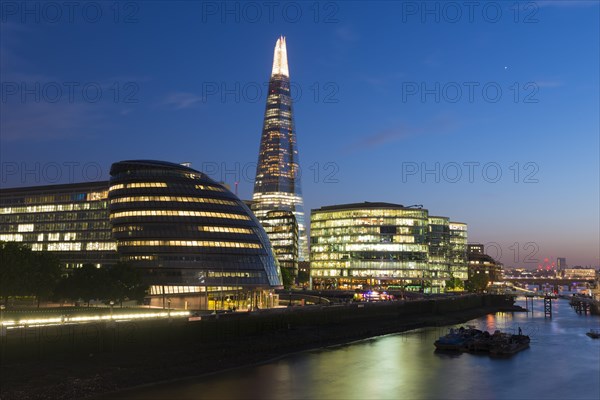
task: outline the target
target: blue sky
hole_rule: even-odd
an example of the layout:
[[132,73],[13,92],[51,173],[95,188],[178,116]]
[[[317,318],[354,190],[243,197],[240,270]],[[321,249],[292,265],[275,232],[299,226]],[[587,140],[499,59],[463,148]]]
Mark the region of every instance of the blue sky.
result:
[[599,48],[600,11],[598,1],[499,2],[481,2],[472,10],[462,2],[240,2],[144,2],[80,2],[75,9],[67,9],[64,3],[4,2],[0,11],[0,36],[2,96],[0,129],[1,185],[5,187],[107,179],[110,163],[125,159],[149,158],[177,162],[188,161],[218,180],[239,181],[239,197],[250,199],[264,111],[265,85],[269,77],[275,40],[285,34],[295,101],[294,108],[306,209],[347,202],[378,201],[423,205],[433,215],[444,215],[469,224],[469,241],[489,244],[490,253],[509,266],[535,267],[546,258],[566,257],[570,265],[599,265]]

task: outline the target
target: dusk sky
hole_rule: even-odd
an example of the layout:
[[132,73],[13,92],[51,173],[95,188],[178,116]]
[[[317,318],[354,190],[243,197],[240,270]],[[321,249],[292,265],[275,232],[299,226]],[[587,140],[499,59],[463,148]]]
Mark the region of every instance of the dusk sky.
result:
[[128,159],[152,159],[192,163],[192,167],[232,186],[238,180],[240,198],[251,198],[274,45],[280,34],[286,37],[306,211],[333,204],[380,200],[407,205],[421,204],[433,215],[441,215],[469,224],[469,242],[488,243],[488,253],[509,266],[534,267],[566,256],[568,265],[600,266],[599,168],[600,12],[599,1],[480,2],[471,9],[462,2],[227,2],[78,2],[73,10],[58,2],[49,8],[44,2],[3,2],[0,12],[2,188],[107,179],[111,163]]

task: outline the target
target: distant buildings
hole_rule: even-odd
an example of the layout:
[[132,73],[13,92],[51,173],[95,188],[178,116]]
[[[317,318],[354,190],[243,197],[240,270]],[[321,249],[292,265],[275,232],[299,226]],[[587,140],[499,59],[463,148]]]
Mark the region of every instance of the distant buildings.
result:
[[[313,287],[317,289],[397,288],[434,293],[443,292],[446,280],[453,276],[463,280],[467,278],[466,247],[467,224],[451,223],[444,217],[429,217],[426,209],[406,207],[397,204],[365,202],[324,207],[311,211],[311,276]],[[453,230],[460,232],[453,235]]]
[[592,268],[576,267],[571,268],[566,268],[562,270],[562,277],[566,279],[573,279],[592,280],[596,279],[596,270]]
[[557,258],[556,266],[558,271],[563,271],[567,266],[566,258],[562,258],[561,257]]
[[502,269],[502,264],[493,259],[493,258],[485,253],[484,244],[467,244],[467,254],[469,278],[476,274],[485,274],[490,282],[498,282],[503,280]]
[[263,221],[269,211],[279,210],[290,211],[294,214],[298,227],[298,257],[300,261],[308,260],[308,244],[300,180],[298,153],[293,115],[286,42],[284,37],[280,37],[275,45],[272,73],[270,80],[257,166],[253,197],[252,209],[259,220]]

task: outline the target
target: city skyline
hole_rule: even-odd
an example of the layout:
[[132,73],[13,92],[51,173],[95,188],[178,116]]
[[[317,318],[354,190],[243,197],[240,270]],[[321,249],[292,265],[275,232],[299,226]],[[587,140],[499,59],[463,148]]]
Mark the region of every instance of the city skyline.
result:
[[[423,15],[395,4],[383,4],[376,10],[362,3],[338,4],[336,9],[320,4],[317,11],[306,6],[297,24],[277,13],[274,22],[251,23],[241,10],[238,21],[195,3],[166,9],[142,2],[137,9],[122,9],[118,19],[107,6],[102,20],[95,24],[77,14],[75,23],[52,24],[40,14],[40,22],[20,23],[22,15],[2,15],[2,188],[108,179],[109,165],[121,159],[161,159],[177,162],[190,161],[194,167],[232,186],[238,181],[240,198],[251,199],[258,137],[266,99],[266,83],[273,39],[285,34],[293,71],[292,90],[302,156],[301,169],[306,210],[334,204],[368,201],[387,201],[406,205],[419,204],[469,224],[469,241],[496,245],[496,255],[507,266],[535,267],[546,258],[566,257],[570,265],[599,265],[598,244],[598,4],[593,2],[556,3],[537,2],[535,10],[503,6],[503,17],[495,23],[475,12],[474,23],[465,19],[450,23],[449,14]],[[498,87],[503,93],[498,100],[493,93]],[[103,96],[94,102],[98,87]],[[566,28],[570,41],[560,35]],[[57,87],[63,95],[55,102]],[[148,40],[154,47],[141,48]],[[376,18],[377,27],[367,21]]]

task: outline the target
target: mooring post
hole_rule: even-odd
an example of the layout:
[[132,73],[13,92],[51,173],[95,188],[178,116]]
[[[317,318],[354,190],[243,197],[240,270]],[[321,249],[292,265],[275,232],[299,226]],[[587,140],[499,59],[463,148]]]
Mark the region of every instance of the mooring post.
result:
[[552,298],[547,296],[545,297],[544,298],[544,313],[545,317],[552,317]]

